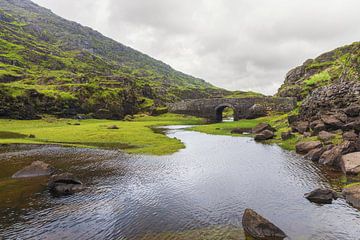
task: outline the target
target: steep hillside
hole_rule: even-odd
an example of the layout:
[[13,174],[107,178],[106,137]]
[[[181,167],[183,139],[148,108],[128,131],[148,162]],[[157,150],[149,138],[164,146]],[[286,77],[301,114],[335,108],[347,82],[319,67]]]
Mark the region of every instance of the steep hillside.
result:
[[329,52],[323,54],[314,59],[310,59],[304,62],[304,64],[289,71],[286,76],[284,83],[278,91],[277,95],[285,97],[295,97],[300,101],[304,99],[315,90],[321,87],[328,86],[340,81],[358,81],[360,76],[360,42],[355,42],[353,44],[341,47]]
[[165,103],[190,98],[216,97],[231,94],[230,92],[215,87],[203,80],[184,74],[173,69],[169,66],[148,56],[108,38],[93,30],[62,18],[28,0],[0,0],[0,116],[7,116],[19,118],[34,118],[40,114],[46,113],[67,116],[81,113],[103,118],[121,118],[128,114],[152,109]]

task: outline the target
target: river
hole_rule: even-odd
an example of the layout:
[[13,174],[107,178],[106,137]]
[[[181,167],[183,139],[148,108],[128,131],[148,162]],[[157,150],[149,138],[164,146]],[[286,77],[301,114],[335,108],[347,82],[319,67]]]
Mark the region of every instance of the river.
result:
[[[360,239],[360,211],[348,205],[342,198],[329,205],[318,205],[310,202],[303,197],[305,193],[320,187],[330,187],[329,178],[317,165],[294,154],[283,150],[275,145],[265,145],[254,142],[251,138],[209,135],[185,130],[179,127],[168,127],[167,136],[179,138],[187,147],[174,154],[166,156],[153,156],[129,155],[117,151],[55,147],[38,147],[3,151],[0,155],[0,170],[25,161],[42,160],[78,175],[89,188],[70,197],[53,198],[47,191],[42,180],[11,182],[25,189],[19,194],[4,190],[4,183],[0,192],[0,235],[8,239],[147,239],[142,236],[156,233],[167,232],[165,239],[173,239],[176,233],[193,229],[241,227],[242,214],[245,208],[251,208],[270,220],[283,230],[292,239],[325,239],[330,240],[347,239],[352,240]],[[1,178],[0,183],[12,180]],[[32,188],[28,184],[33,184],[37,186]]]

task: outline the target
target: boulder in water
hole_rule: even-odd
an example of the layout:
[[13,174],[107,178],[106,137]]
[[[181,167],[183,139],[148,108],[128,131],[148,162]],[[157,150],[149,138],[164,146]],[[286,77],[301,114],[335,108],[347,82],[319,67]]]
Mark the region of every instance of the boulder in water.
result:
[[281,240],[287,237],[285,233],[280,229],[269,221],[251,209],[246,209],[243,216],[242,221],[242,223],[245,233],[253,238],[260,240]]
[[321,188],[314,190],[311,192],[304,195],[308,200],[315,203],[324,204],[331,204],[334,199],[336,200],[337,198],[337,193],[330,189],[319,189]]
[[82,190],[83,190],[83,183],[76,177],[73,174],[69,173],[62,173],[64,174],[55,175],[51,177],[49,181],[48,186],[50,190],[53,194],[58,196],[69,195],[73,194]]

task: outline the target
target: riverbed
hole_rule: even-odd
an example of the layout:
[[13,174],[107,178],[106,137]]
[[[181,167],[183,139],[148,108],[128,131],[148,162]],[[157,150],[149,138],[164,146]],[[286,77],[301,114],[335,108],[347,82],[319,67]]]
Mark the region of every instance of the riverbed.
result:
[[[180,139],[187,147],[174,154],[165,156],[128,155],[119,151],[92,149],[67,148],[56,146],[17,147],[1,150],[0,155],[0,236],[10,239],[158,239],[173,239],[181,233],[207,229],[218,229],[224,237],[215,239],[236,239],[236,233],[242,240],[241,225],[242,212],[247,208],[251,208],[267,218],[280,228],[292,239],[347,239],[351,240],[360,239],[360,211],[350,206],[341,198],[330,205],[320,205],[311,203],[302,196],[306,193],[319,187],[330,187],[330,176],[317,165],[294,154],[283,150],[277,146],[257,143],[250,138],[212,135],[189,131],[178,126],[169,128],[166,133],[170,137]],[[72,196],[57,198],[52,197],[46,189],[46,179],[20,180],[10,180],[9,176],[15,171],[34,160],[42,160],[63,170],[75,173],[88,186],[85,190]]]

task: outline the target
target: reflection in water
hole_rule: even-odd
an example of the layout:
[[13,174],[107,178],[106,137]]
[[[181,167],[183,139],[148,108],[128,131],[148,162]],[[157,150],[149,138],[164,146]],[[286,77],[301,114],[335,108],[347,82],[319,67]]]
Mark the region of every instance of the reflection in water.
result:
[[[0,204],[2,230],[0,234],[10,238],[59,239],[111,239],[125,237],[129,239],[173,239],[172,231],[194,234],[204,234],[191,229],[210,229],[215,226],[233,226],[241,227],[241,219],[244,208],[252,208],[276,224],[293,239],[360,239],[360,212],[339,199],[334,204],[321,206],[308,202],[302,194],[321,186],[329,186],[328,181],[316,165],[283,150],[276,146],[258,144],[249,138],[208,135],[174,128],[167,135],[180,139],[186,144],[186,148],[175,154],[161,157],[129,155],[113,151],[49,147],[26,151],[20,151],[0,154],[0,169],[11,162],[20,163],[41,159],[61,168],[75,173],[90,187],[85,191],[70,197],[53,198],[44,190],[34,198],[26,198],[20,209],[16,206],[5,206]],[[233,227],[226,228],[229,235],[234,234]],[[4,198],[5,193],[0,187],[0,199]],[[1,178],[0,183],[8,180]]]

